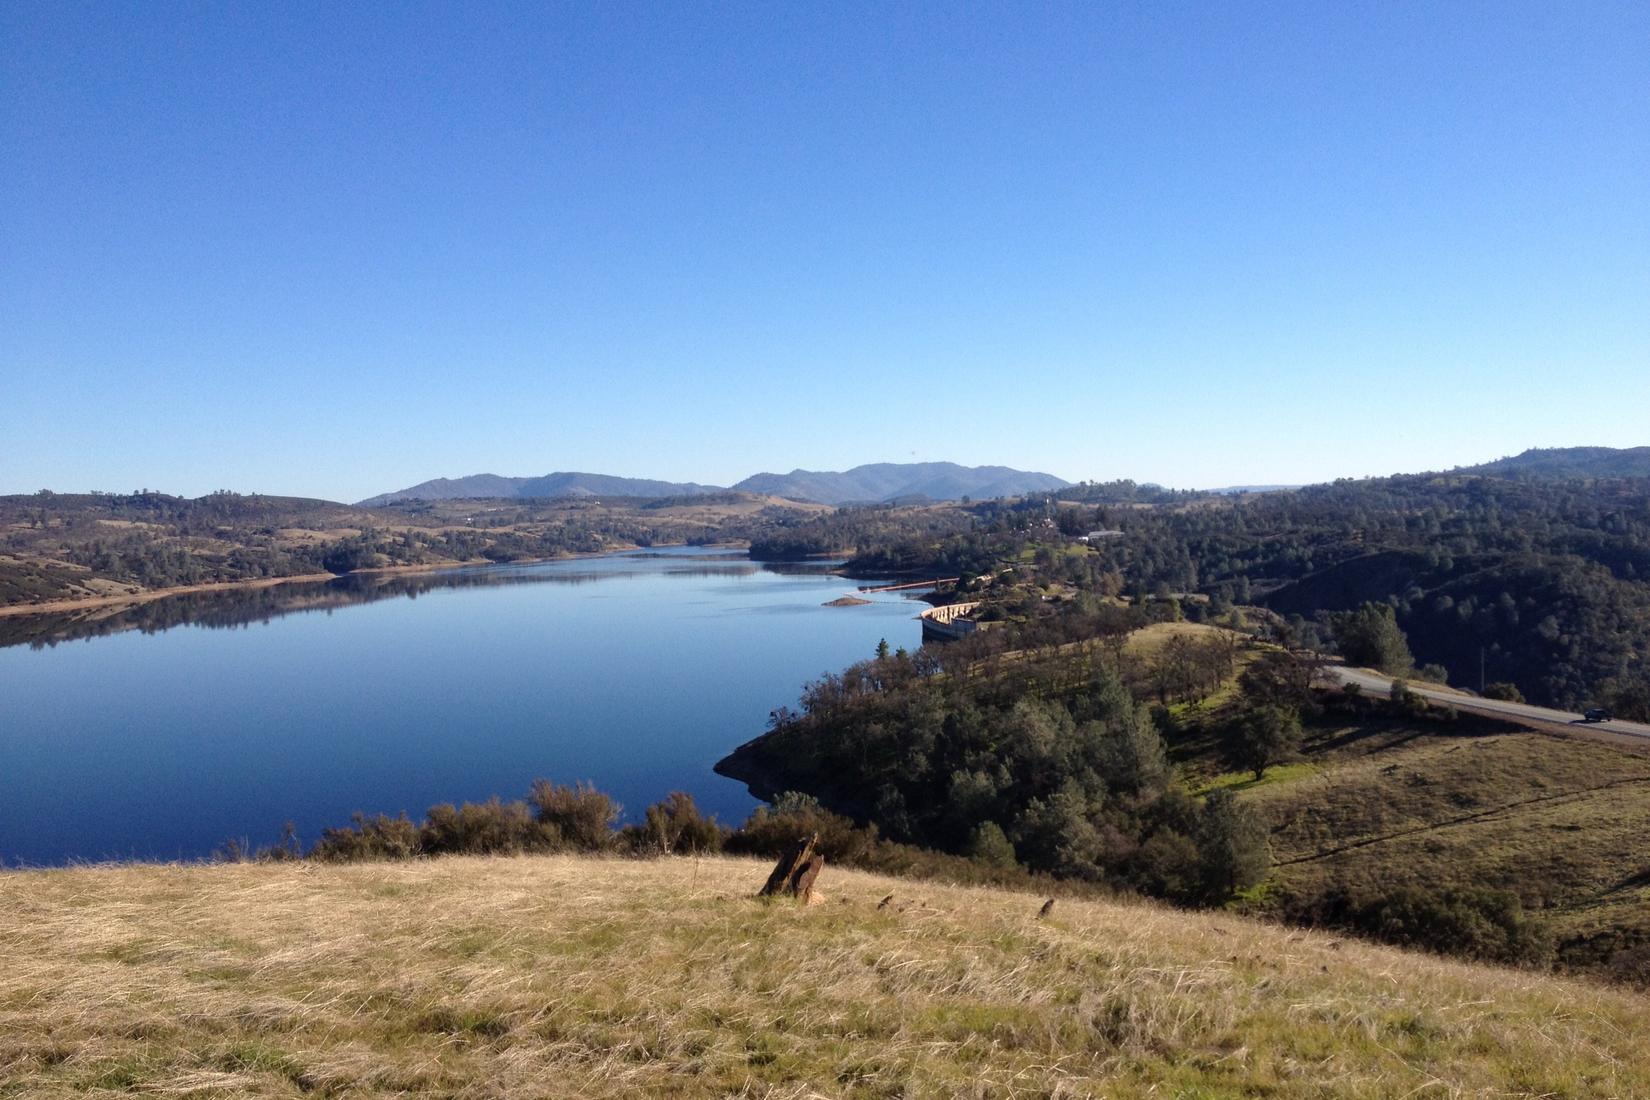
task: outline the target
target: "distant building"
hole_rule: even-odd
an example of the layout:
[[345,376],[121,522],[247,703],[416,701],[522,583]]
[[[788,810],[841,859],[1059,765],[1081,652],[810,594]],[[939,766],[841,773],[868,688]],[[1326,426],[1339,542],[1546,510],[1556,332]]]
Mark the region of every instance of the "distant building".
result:
[[1120,530],[1107,529],[1091,531],[1084,535],[1078,537],[1076,541],[1083,543],[1092,543],[1122,537],[1124,532]]

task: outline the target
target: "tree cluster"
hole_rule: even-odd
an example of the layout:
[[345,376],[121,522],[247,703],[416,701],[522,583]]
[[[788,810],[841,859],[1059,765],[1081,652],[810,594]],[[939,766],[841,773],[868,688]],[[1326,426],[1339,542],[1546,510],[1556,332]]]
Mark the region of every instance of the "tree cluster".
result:
[[1214,903],[1259,880],[1269,862],[1264,834],[1242,806],[1225,798],[1192,799],[1171,779],[1158,729],[1128,691],[1102,646],[1017,649],[1015,661],[994,666],[975,651],[965,660],[948,655],[945,675],[934,659],[871,660],[808,685],[798,711],[776,711],[770,733],[718,767],[780,790],[806,791],[825,806],[872,824],[892,839],[1062,877],[1139,890],[1184,902]]

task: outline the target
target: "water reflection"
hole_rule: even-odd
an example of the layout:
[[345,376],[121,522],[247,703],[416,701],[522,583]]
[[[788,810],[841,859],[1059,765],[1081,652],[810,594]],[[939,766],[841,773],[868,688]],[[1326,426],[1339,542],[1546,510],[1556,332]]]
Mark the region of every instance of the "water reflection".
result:
[[41,649],[63,642],[137,631],[149,635],[188,624],[216,630],[244,627],[299,613],[334,610],[390,599],[413,599],[434,591],[525,585],[582,585],[646,574],[691,578],[726,578],[768,573],[790,576],[821,576],[840,563],[753,562],[741,551],[660,551],[629,552],[593,558],[521,565],[473,566],[418,572],[349,575],[328,580],[181,593],[137,604],[89,607],[29,615],[0,617],[0,648],[23,645]]
[[[880,643],[915,649],[921,642],[913,604],[900,593],[868,594],[869,603],[832,606],[856,585],[814,563],[767,568],[743,555],[695,549],[369,577],[175,596],[134,606],[0,620],[13,646],[0,651],[0,864],[54,864],[81,858],[202,858],[230,837],[267,845],[290,820],[306,843],[356,810],[420,816],[434,803],[520,796],[533,778],[593,782],[627,807],[629,821],[671,790],[684,790],[724,822],[740,822],[755,804],[743,786],[714,774],[713,762],[761,730],[774,707],[794,701],[801,683],[870,655]],[[171,630],[186,623],[216,630]]]

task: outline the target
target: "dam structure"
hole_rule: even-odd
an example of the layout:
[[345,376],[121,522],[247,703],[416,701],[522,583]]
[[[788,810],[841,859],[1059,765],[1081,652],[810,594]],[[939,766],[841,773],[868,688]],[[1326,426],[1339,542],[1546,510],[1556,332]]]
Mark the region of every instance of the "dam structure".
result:
[[929,608],[920,613],[922,637],[924,642],[933,641],[953,641],[966,637],[979,629],[980,624],[967,617],[979,606],[979,601],[967,601]]

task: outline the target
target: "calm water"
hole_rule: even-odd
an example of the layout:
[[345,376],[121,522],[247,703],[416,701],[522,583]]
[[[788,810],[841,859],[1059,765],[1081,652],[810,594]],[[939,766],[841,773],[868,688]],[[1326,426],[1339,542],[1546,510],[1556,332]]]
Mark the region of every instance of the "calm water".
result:
[[871,654],[879,638],[914,650],[921,640],[914,602],[897,594],[876,595],[868,606],[829,609],[821,603],[854,590],[852,582],[816,570],[760,566],[737,554],[670,549],[553,563],[296,586],[156,602],[112,618],[0,620],[0,860],[12,865],[118,858],[197,858],[233,837],[269,844],[290,819],[307,845],[324,825],[345,824],[353,810],[419,815],[436,802],[522,797],[533,777],[592,781],[624,803],[630,817],[672,789],[684,789],[727,822],[742,820],[754,803],[740,785],[712,774],[716,759],[762,730],[772,707],[794,703],[802,682]]

